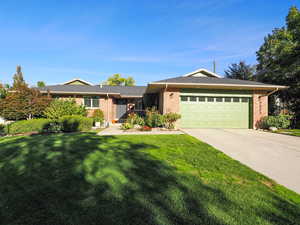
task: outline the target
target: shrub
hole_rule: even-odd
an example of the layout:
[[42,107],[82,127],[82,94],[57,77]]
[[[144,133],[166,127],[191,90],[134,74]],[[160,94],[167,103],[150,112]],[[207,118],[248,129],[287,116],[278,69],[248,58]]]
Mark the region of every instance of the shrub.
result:
[[180,116],[182,115],[175,113],[168,113],[163,115],[164,119],[164,126],[168,129],[174,129],[175,127],[175,122],[182,117]]
[[162,127],[164,123],[164,119],[163,115],[161,115],[154,107],[150,109],[147,109],[146,112],[145,121],[145,125],[146,125],[152,128],[155,127]]
[[264,129],[268,129],[270,127],[274,127],[278,128],[285,129],[290,127],[291,123],[292,116],[288,115],[280,115],[278,116],[268,116],[263,118],[260,123],[260,127]]
[[95,110],[94,111],[92,117],[94,121],[95,122],[99,122],[103,123],[104,119],[104,114],[102,110],[98,109],[97,109]]
[[47,127],[51,120],[47,119],[43,119],[42,118],[38,119],[34,119],[17,121],[5,126],[5,133],[10,134],[18,134],[32,132],[39,132],[39,133],[43,132],[45,127]]
[[145,123],[144,119],[136,114],[134,113],[130,113],[127,118],[125,122],[126,123],[128,123],[132,125],[132,126],[136,125],[143,126]]
[[2,124],[0,124],[0,136],[4,135],[5,133],[5,126]]
[[77,115],[73,115],[71,116],[64,116],[60,118],[59,123],[61,124],[63,133],[64,132],[71,132],[84,131],[90,131],[93,125],[93,119]]
[[85,107],[81,105],[77,105],[75,101],[76,100],[70,99],[72,100],[64,100],[54,99],[50,104],[50,106],[45,109],[44,114],[47,118],[55,120],[57,120],[62,117],[65,116],[77,115],[85,117],[87,114]]
[[121,129],[124,130],[132,129],[134,126],[133,124],[125,122],[125,124],[124,122],[121,126]]
[[48,133],[57,133],[62,132],[62,124],[60,122],[56,121],[51,121],[45,125],[43,131],[43,132]]

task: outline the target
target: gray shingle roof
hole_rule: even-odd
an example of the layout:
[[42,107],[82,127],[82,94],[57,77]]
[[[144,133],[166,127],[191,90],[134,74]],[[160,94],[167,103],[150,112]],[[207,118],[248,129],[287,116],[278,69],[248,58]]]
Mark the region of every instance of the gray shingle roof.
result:
[[122,96],[143,96],[146,90],[146,86],[112,86],[104,85],[101,87],[98,85],[91,86],[87,85],[51,85],[46,87],[38,88],[38,89],[43,92],[49,91],[53,93],[76,93],[85,94],[83,93],[89,94],[93,93],[94,94],[119,94]]
[[260,82],[244,80],[232,79],[224,78],[204,77],[194,77],[192,76],[188,77],[184,77],[180,76],[182,77],[178,77],[167,79],[154,82],[152,83],[185,83],[204,84],[214,84],[239,85],[259,85],[264,86],[266,85],[271,86],[273,85],[265,84]]

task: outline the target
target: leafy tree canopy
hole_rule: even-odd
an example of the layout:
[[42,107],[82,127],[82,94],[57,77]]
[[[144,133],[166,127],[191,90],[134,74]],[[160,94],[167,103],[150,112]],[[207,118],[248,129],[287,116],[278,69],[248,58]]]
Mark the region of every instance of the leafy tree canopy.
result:
[[289,86],[290,88],[279,93],[281,98],[286,102],[289,103],[289,109],[296,114],[297,121],[300,121],[300,45],[300,11],[295,7],[291,7],[286,18],[286,26],[281,28],[277,28],[272,31],[272,33],[265,37],[263,44],[257,52],[257,59],[258,63],[257,67],[258,73],[258,77],[260,81],[272,84],[285,85]]
[[134,86],[135,84],[135,82],[134,78],[130,76],[127,78],[122,77],[120,74],[115,74],[111,76],[110,76],[106,82],[105,83],[105,84],[113,86]]
[[51,102],[51,98],[48,96],[44,96],[36,89],[27,87],[26,85],[18,86],[18,89],[13,89],[13,91],[8,93],[6,97],[0,100],[0,116],[7,120],[15,120],[28,119],[42,117],[45,109],[49,104]]
[[225,77],[228,78],[234,79],[249,80],[253,80],[254,75],[255,71],[255,67],[250,65],[248,65],[243,61],[238,62],[240,63],[235,63],[231,64],[227,70],[225,70]]
[[3,84],[0,83],[0,99],[5,98],[7,95],[7,87]]
[[46,85],[44,81],[38,81],[37,83],[37,87],[45,87]]

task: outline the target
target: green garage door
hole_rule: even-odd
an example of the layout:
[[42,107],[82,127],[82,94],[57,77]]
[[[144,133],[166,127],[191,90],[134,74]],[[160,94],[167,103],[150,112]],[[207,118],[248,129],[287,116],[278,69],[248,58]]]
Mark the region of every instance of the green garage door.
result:
[[249,128],[250,120],[249,114],[250,104],[250,97],[243,97],[225,96],[227,97],[219,96],[198,96],[194,95],[190,96],[184,95],[181,98],[180,109],[182,117],[180,122],[182,128]]

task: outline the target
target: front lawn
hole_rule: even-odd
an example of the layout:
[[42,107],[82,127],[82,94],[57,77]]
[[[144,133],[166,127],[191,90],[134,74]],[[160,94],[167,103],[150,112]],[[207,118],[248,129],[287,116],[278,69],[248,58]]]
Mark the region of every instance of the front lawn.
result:
[[0,138],[0,224],[11,225],[94,225],[98,224],[127,225],[143,225],[150,224],[173,225],[189,225],[202,224],[221,225],[226,224],[235,225],[277,224],[275,225],[299,224],[300,218],[300,196],[273,182],[264,176],[257,173],[228,157],[212,147],[186,135],[161,135],[97,136],[93,134],[58,134]]
[[277,133],[287,134],[289,135],[296,136],[300,136],[300,129],[279,129],[279,130],[275,132]]

